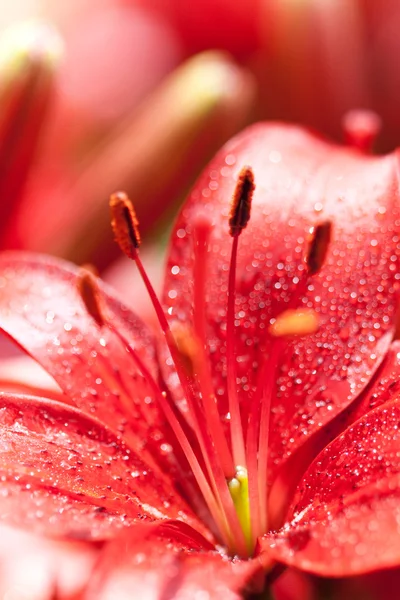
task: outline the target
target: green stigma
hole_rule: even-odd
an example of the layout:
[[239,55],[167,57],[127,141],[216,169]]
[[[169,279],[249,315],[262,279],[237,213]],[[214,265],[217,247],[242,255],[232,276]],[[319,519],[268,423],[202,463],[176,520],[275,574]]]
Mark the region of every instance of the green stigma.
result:
[[250,555],[253,550],[253,544],[250,519],[249,495],[248,490],[248,475],[246,467],[237,466],[235,470],[235,477],[228,481],[228,486],[238,517],[245,539],[247,548]]

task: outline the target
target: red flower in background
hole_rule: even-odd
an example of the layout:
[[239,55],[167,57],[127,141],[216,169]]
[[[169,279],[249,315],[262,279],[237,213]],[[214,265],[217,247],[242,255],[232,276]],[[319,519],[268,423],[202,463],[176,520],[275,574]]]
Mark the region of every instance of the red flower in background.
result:
[[[156,85],[176,65],[171,56],[174,44],[165,27],[145,11],[113,6],[99,10],[97,4],[91,13],[88,6],[73,27],[63,24],[65,39],[63,60],[60,60],[60,36],[49,26],[36,21],[17,25],[0,34],[0,104],[2,108],[0,123],[0,192],[3,199],[0,208],[0,248],[45,251],[78,261],[93,260],[99,267],[107,266],[113,258],[114,245],[109,230],[107,196],[122,185],[130,192],[138,194],[138,211],[145,231],[153,226],[173,200],[177,201],[203,165],[222,143],[244,124],[254,96],[254,83],[251,76],[228,57],[216,52],[205,53],[187,61]],[[106,119],[103,112],[113,113]],[[132,68],[136,60],[140,68]],[[151,177],[155,169],[158,178]]]
[[399,53],[399,35],[400,8],[397,0],[364,0],[324,2],[305,0],[298,2],[291,0],[238,0],[233,3],[228,0],[197,0],[189,4],[176,0],[125,0],[125,4],[152,7],[155,14],[162,15],[176,32],[185,52],[190,54],[208,48],[226,49],[255,73],[260,89],[257,117],[291,120],[315,127],[329,135],[341,136],[340,122],[346,112],[355,108],[372,109],[382,116],[385,127],[380,142],[382,148],[390,148],[398,143],[400,128],[398,105],[400,82],[396,58]]
[[[52,375],[72,405],[31,395],[2,394],[0,465],[3,483],[0,499],[0,514],[8,523],[66,539],[111,540],[89,588],[88,597],[119,597],[133,589],[144,597],[192,597],[196,591],[207,591],[211,597],[234,597],[261,586],[262,576],[280,562],[318,574],[344,576],[397,565],[400,558],[398,501],[400,461],[398,451],[400,409],[391,377],[398,370],[397,343],[392,344],[398,309],[399,205],[396,157],[369,158],[353,150],[334,146],[297,127],[261,124],[253,127],[228,143],[204,172],[183,209],[174,230],[167,267],[164,298],[166,313],[154,300],[163,335],[156,337],[95,278],[53,258],[5,253],[0,260],[0,323],[3,330]],[[113,197],[114,227],[121,246],[144,274],[138,254],[139,238],[129,203],[122,193]]]

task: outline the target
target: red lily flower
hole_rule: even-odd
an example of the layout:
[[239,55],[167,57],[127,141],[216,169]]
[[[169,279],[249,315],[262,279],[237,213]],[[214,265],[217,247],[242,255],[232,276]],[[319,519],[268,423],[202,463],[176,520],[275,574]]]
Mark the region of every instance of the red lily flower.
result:
[[0,323],[1,329],[50,373],[74,407],[59,401],[6,392],[2,393],[0,466],[3,484],[0,496],[0,515],[9,523],[69,539],[112,540],[88,592],[89,597],[122,597],[122,583],[140,592],[141,597],[192,597],[195,591],[232,598],[260,585],[259,575],[279,562],[322,575],[350,575],[398,565],[400,559],[398,426],[400,409],[391,379],[398,372],[397,343],[391,346],[398,310],[399,205],[396,157],[371,158],[349,148],[339,148],[296,127],[264,124],[254,126],[228,143],[204,172],[183,209],[172,236],[164,294],[165,314],[154,295],[139,257],[140,238],[133,209],[124,193],[112,196],[113,229],[124,252],[135,261],[154,302],[163,335],[158,340],[95,276],[52,258],[7,252],[0,259]]

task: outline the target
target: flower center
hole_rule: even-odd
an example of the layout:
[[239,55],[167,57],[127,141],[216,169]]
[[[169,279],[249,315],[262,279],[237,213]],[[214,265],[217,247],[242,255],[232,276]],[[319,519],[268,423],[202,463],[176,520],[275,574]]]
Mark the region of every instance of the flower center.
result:
[[[112,223],[116,239],[124,253],[135,261],[151,299],[172,358],[187,406],[185,414],[178,410],[168,390],[162,389],[133,347],[114,326],[102,305],[95,278],[92,274],[83,271],[79,283],[79,290],[87,309],[99,327],[108,327],[123,345],[136,366],[146,379],[188,462],[213,520],[215,532],[230,554],[248,558],[253,554],[257,538],[268,530],[267,502],[268,498],[268,447],[271,405],[274,395],[278,369],[288,340],[294,336],[313,334],[318,328],[318,317],[313,311],[297,308],[306,290],[308,278],[319,271],[324,261],[331,233],[331,223],[322,223],[314,228],[301,277],[288,309],[274,319],[269,330],[272,341],[269,358],[261,368],[246,424],[242,413],[238,389],[235,323],[235,300],[237,259],[239,239],[250,218],[252,196],[255,189],[253,171],[245,166],[240,173],[232,201],[229,222],[229,233],[233,239],[230,263],[227,299],[226,355],[227,359],[227,389],[230,418],[229,422],[230,432],[227,436],[219,414],[214,388],[206,332],[206,293],[207,258],[212,227],[206,217],[199,217],[194,224],[194,292],[193,323],[191,327],[172,330],[139,257],[140,238],[136,216],[132,204],[124,193],[114,194],[111,199]],[[195,445],[191,444],[188,435],[188,427],[196,441]]]

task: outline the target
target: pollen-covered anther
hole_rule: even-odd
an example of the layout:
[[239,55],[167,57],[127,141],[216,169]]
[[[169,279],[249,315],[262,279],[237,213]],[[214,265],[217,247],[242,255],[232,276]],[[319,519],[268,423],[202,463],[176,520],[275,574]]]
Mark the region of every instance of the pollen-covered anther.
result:
[[289,310],[282,312],[270,326],[269,328],[269,332],[272,336],[277,337],[306,336],[315,333],[319,327],[319,318],[316,312],[311,309],[289,309]]
[[116,192],[110,196],[111,223],[116,241],[127,257],[135,260],[141,242],[139,230],[139,223],[133,205],[131,201],[125,192]]
[[184,368],[188,376],[193,376],[196,370],[196,358],[199,352],[199,344],[197,338],[191,330],[183,325],[175,324],[177,325],[171,327],[173,338],[173,340],[178,351]]
[[254,174],[250,166],[246,166],[241,169],[232,199],[231,208],[229,218],[229,231],[231,236],[234,237],[239,235],[247,225],[250,218],[252,197],[255,189],[254,178]]
[[325,221],[313,227],[311,234],[311,238],[308,251],[306,258],[306,264],[310,275],[316,274],[322,267],[325,261],[331,239],[332,229],[332,225],[331,221]]
[[101,306],[96,278],[89,270],[82,268],[78,276],[77,285],[78,291],[87,311],[99,327],[103,327],[105,323],[104,315]]

